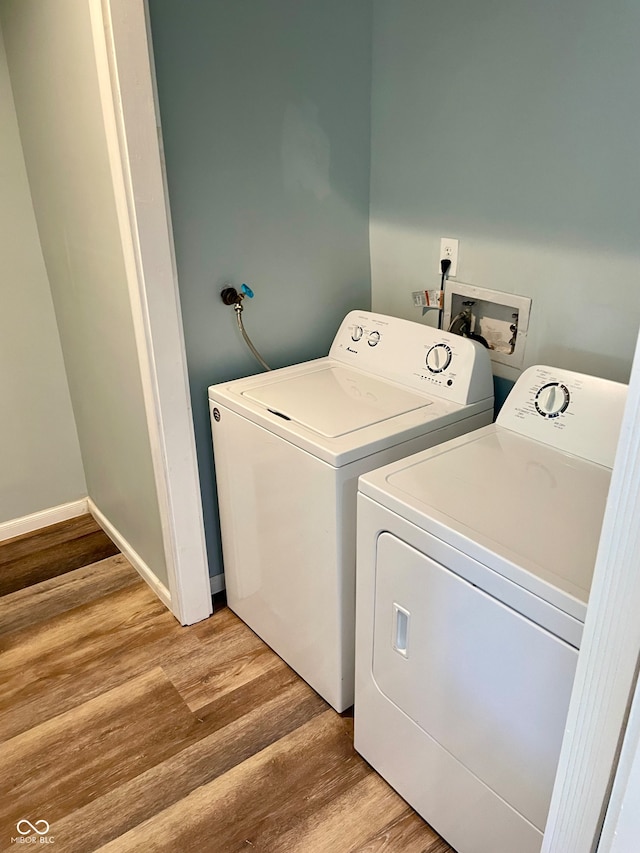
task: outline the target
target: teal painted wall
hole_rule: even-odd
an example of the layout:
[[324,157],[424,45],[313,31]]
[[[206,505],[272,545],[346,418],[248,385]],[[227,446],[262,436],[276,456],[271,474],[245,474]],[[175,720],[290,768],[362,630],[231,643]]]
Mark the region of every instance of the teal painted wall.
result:
[[206,389],[211,384],[260,370],[238,335],[234,311],[221,303],[218,295],[225,282],[249,283],[256,293],[243,314],[248,333],[267,362],[274,368],[326,354],[343,315],[355,307],[370,307],[369,212],[371,29],[371,0],[185,0],[149,0],[166,164],[211,574],[221,571],[211,440]]
[[[459,281],[533,297],[525,366],[541,361],[626,382],[640,320],[640,205],[636,202],[640,176],[640,50],[640,6],[633,0],[561,0],[492,0],[439,3],[416,0],[326,0],[187,0],[149,0],[207,534],[214,574],[219,570],[219,548],[206,393],[207,385],[259,370],[238,336],[234,314],[217,300],[224,282],[249,282],[257,295],[244,312],[246,325],[259,350],[274,367],[325,354],[342,316],[353,307],[368,307],[370,296],[375,310],[417,320],[410,291],[438,286],[439,237],[460,238]],[[495,385],[502,399],[510,383],[502,377]]]
[[544,362],[627,382],[640,319],[640,49],[640,5],[634,0],[538,0],[449,0],[445,3],[414,0],[374,0],[371,214],[372,299],[374,309],[417,320],[410,291],[436,286],[440,236],[460,238],[459,281],[529,296],[533,301],[525,364]]
[[494,418],[497,416],[513,386],[513,381],[499,376],[494,376]]

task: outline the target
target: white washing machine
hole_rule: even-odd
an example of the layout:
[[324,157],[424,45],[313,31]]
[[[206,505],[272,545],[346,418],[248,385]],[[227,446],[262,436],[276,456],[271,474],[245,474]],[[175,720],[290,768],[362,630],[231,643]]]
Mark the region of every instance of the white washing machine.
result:
[[357,479],[361,473],[491,422],[493,415],[493,386],[488,353],[476,343],[427,326],[359,310],[346,316],[325,358],[214,386],[209,393],[227,596],[229,607],[339,712],[354,704],[355,535]]
[[493,424],[359,478],[356,647],[355,748],[459,853],[538,853],[541,846],[571,692],[610,477],[626,393],[624,385],[538,365],[523,372]]

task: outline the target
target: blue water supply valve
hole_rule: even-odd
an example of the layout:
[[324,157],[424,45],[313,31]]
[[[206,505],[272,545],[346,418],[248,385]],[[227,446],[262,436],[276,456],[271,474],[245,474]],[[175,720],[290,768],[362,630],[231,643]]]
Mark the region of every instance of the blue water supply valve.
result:
[[240,289],[242,293],[246,296],[250,298],[253,298],[254,294],[250,287],[247,284],[243,283]]

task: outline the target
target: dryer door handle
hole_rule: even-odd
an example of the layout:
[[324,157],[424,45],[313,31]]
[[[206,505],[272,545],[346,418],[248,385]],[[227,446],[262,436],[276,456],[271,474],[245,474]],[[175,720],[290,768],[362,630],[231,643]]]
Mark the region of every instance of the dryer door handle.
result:
[[404,658],[408,658],[410,612],[398,604],[394,602],[393,607],[393,640],[392,638],[393,649]]

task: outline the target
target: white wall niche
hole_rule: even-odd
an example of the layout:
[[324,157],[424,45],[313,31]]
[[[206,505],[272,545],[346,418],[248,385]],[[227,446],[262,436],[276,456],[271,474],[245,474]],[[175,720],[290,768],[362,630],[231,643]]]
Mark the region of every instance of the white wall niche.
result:
[[[524,363],[524,356],[528,331],[531,306],[531,301],[529,297],[482,288],[460,282],[447,281],[445,285],[443,319],[443,328],[448,330],[452,322],[465,307],[464,303],[472,301],[472,332],[486,339],[490,347],[489,351],[494,374],[509,379],[515,380]],[[511,343],[513,336],[512,325],[516,325],[515,342]]]

